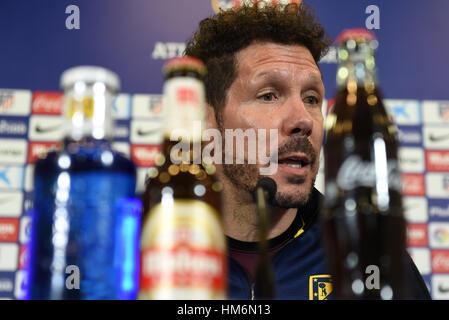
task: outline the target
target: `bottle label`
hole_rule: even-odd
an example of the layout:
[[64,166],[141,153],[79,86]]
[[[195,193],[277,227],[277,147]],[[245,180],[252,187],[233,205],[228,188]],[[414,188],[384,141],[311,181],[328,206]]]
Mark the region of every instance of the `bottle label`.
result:
[[205,95],[203,83],[199,80],[187,77],[176,77],[166,81],[164,87],[163,101],[164,125],[165,130],[164,134],[168,137],[172,137],[177,140],[178,136],[191,141],[201,141],[202,130],[193,130],[192,125],[196,122],[203,123],[205,119]]
[[357,155],[352,155],[344,161],[338,172],[336,181],[338,186],[339,187],[344,190],[350,190],[359,187],[376,187],[379,181],[380,180],[384,179],[390,189],[400,192],[401,190],[401,179],[396,160],[388,160],[386,170],[382,168],[377,170],[374,162],[364,161]]
[[148,214],[148,218],[142,230],[141,247],[141,258],[139,299],[226,299],[226,265],[225,240],[219,216],[216,210],[204,202],[196,200],[182,200],[178,199],[170,202],[163,201],[154,207]]

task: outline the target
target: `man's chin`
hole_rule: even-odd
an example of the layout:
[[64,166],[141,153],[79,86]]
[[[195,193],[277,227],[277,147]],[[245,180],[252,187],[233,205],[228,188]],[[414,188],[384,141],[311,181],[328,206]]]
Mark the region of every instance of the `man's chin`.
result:
[[276,194],[276,203],[278,207],[285,208],[295,208],[303,206],[309,201],[314,185],[314,181],[308,183],[304,182],[300,184],[291,185],[286,188],[278,187],[278,191]]

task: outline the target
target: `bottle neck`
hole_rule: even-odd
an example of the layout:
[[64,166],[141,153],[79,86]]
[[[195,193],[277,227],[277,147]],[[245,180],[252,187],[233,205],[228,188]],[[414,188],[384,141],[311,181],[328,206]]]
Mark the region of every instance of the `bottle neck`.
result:
[[340,60],[337,73],[337,86],[339,91],[347,89],[350,93],[362,88],[366,90],[368,94],[373,93],[378,84],[377,72],[375,66],[374,50],[366,43],[356,44],[356,47],[340,46],[338,54]]
[[111,141],[113,137],[114,122],[111,114],[112,110],[113,93],[102,83],[89,84],[82,82],[77,82],[72,88],[68,88],[65,92],[65,136],[66,140],[74,141],[91,140],[93,139]]
[[173,77],[166,80],[163,91],[163,116],[164,122],[163,137],[167,140],[178,141],[180,137],[186,142],[197,143],[201,144],[202,134],[205,127],[206,106],[205,101],[205,89],[202,81],[193,77],[185,76],[180,77]]

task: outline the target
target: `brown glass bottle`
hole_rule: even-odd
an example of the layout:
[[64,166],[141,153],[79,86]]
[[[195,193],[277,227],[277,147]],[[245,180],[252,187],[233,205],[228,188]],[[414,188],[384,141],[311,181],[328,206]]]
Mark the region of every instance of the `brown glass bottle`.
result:
[[390,121],[383,103],[376,76],[374,54],[377,44],[374,35],[366,30],[352,29],[344,32],[338,37],[340,62],[337,74],[338,91],[334,107],[326,119],[326,134],[324,150],[325,162],[325,200],[322,217],[324,245],[333,279],[333,297],[339,299],[399,299],[405,297],[402,268],[404,263],[405,245],[405,221],[403,216],[400,175],[397,156],[396,128]]
[[214,179],[215,167],[207,158],[203,157],[201,138],[205,112],[204,89],[201,79],[205,71],[204,66],[200,61],[189,57],[171,59],[164,68],[167,81],[164,86],[163,111],[164,121],[164,140],[161,153],[155,158],[157,166],[149,169],[146,183],[143,203],[144,217],[141,240],[141,269],[139,299],[224,299],[226,295],[226,264],[225,239],[221,223],[221,183]]

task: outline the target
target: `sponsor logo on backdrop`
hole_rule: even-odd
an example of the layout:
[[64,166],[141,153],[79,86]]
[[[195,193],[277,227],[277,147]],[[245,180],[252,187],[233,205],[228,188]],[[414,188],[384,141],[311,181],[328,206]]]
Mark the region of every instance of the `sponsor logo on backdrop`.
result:
[[23,139],[0,139],[0,163],[9,164],[23,164],[26,162],[27,146],[27,141]]
[[19,241],[21,244],[25,244],[29,242],[31,234],[31,217],[29,216],[25,216],[21,218],[20,222],[20,226]]
[[23,197],[23,192],[19,191],[4,191],[0,192],[0,217],[19,217],[22,213],[22,206],[24,195]]
[[131,96],[128,94],[118,94],[113,100],[112,104],[113,114],[113,118],[116,119],[126,120],[130,118],[131,110]]
[[422,101],[423,123],[433,123],[438,124],[445,123],[449,123],[449,101]]
[[114,141],[128,141],[129,139],[129,120],[117,120],[115,121],[114,134]]
[[32,106],[32,114],[53,115],[61,115],[63,112],[63,108],[64,98],[63,93],[59,92],[53,92],[37,91],[33,93]]
[[131,147],[131,151],[132,159],[135,163],[138,166],[143,167],[147,167],[154,166],[155,164],[155,158],[158,153],[162,150],[162,146],[160,145],[132,145]]
[[449,250],[433,250],[431,251],[432,263],[432,271],[435,273],[449,273]]
[[449,151],[448,151],[426,150],[425,154],[426,158],[426,167],[427,171],[449,171]]
[[427,200],[425,197],[409,197],[405,196],[403,199],[403,204],[406,221],[410,223],[426,223],[428,220],[427,207],[428,209]]
[[22,189],[23,185],[24,168],[22,167],[14,166],[10,166],[0,165],[0,189]]
[[120,153],[121,153],[127,157],[130,158],[130,144],[127,142],[112,142],[112,149]]
[[407,248],[407,250],[418,269],[421,274],[430,274],[432,270],[431,269],[431,263],[430,250],[427,248]]
[[147,177],[147,172],[148,168],[144,167],[138,167],[137,170],[137,179],[136,188],[136,192],[140,194],[140,193],[144,192],[145,181]]
[[0,115],[8,115],[26,116],[30,114],[31,96],[31,91],[25,90],[18,90],[0,89]]
[[408,224],[407,227],[407,246],[414,247],[424,247],[428,245],[427,224]]
[[14,243],[0,243],[0,271],[14,271],[17,269],[18,263],[18,255],[19,249],[18,244]]
[[148,118],[152,118],[156,117],[161,110],[162,104],[162,95],[158,94],[135,94],[133,97],[133,112],[132,117],[137,119]]
[[28,152],[28,156],[27,163],[34,163],[38,158],[43,157],[48,153],[57,150],[60,145],[60,142],[38,142],[30,141],[29,143]]
[[187,45],[183,42],[159,42],[159,41],[154,44],[154,47],[151,55],[152,59],[156,60],[161,59],[168,59],[176,57],[182,55]]
[[407,196],[424,196],[425,194],[425,183],[424,174],[415,174],[406,173],[402,174],[402,182],[403,194]]
[[449,223],[437,222],[432,222],[430,223],[429,223],[430,245],[433,248],[449,248]]
[[60,141],[63,137],[64,131],[64,127],[63,125],[64,121],[63,117],[57,116],[44,116],[36,115],[30,117],[30,122],[29,139],[33,141]]
[[422,147],[423,140],[422,135],[422,130],[421,126],[400,126],[399,124],[398,129],[398,139],[399,143],[401,146]]
[[447,199],[449,196],[449,173],[437,173],[431,172],[426,174],[426,178],[427,194],[428,197],[439,198],[443,198]]
[[131,123],[131,135],[130,139],[132,144],[146,144],[150,145],[159,144],[162,142],[161,127],[162,129],[162,122],[158,120],[132,120]]
[[17,218],[0,218],[0,241],[3,242],[17,242],[18,238],[19,230],[19,219]]
[[398,148],[399,165],[401,172],[419,173],[424,172],[425,165],[424,158],[424,153],[423,149],[419,148],[403,147]]
[[444,219],[449,218],[449,199],[429,199],[429,214],[431,218],[442,218]]
[[449,275],[433,275],[431,279],[432,283],[432,297],[433,299],[442,300],[449,300]]
[[0,117],[0,137],[15,138],[26,138],[28,127],[28,118],[22,117]]
[[15,282],[14,297],[17,299],[22,299],[26,298],[26,294],[28,290],[28,280],[27,271],[23,270],[18,270],[16,273]]
[[383,101],[386,107],[388,112],[392,115],[395,123],[399,125],[417,125],[421,124],[421,119],[420,104],[418,100],[399,100],[385,99]]
[[424,143],[424,147],[428,149],[432,149],[449,150],[449,126],[423,126]]
[[0,297],[4,297],[6,293],[7,295],[9,292],[9,294],[13,293],[14,287],[14,273],[10,272],[0,272]]
[[19,249],[19,253],[18,268],[21,269],[25,269],[27,266],[29,254],[28,245],[20,245]]

